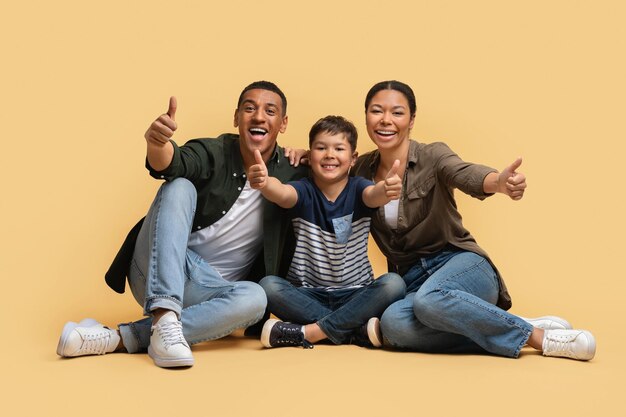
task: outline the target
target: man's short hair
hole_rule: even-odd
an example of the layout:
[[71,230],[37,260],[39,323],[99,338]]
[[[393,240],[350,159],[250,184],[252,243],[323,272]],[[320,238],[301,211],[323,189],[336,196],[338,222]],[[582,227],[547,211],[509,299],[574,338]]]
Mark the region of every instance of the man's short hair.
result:
[[312,127],[309,133],[309,147],[310,149],[316,136],[321,133],[328,133],[331,135],[335,135],[340,133],[344,134],[351,147],[352,152],[356,151],[358,135],[357,130],[353,123],[341,116],[336,116],[330,115],[318,120]]
[[237,109],[241,106],[243,99],[244,94],[249,90],[258,89],[267,90],[276,93],[281,98],[282,104],[282,115],[285,116],[287,111],[287,100],[284,94],[280,89],[280,88],[273,83],[268,81],[255,81],[244,88],[239,97],[237,105]]

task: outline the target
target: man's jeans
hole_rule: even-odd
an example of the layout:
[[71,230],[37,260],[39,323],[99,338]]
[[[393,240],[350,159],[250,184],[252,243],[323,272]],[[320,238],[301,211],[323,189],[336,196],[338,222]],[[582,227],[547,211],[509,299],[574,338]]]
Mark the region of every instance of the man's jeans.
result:
[[496,273],[486,259],[474,253],[458,250],[444,250],[415,264],[403,277],[407,286],[407,294],[405,298],[392,304],[384,313],[381,320],[381,328],[386,345],[401,349],[425,352],[468,353],[485,352],[510,357],[517,357],[528,339],[533,329],[532,325],[496,306],[499,288]]
[[[186,179],[177,179],[161,186],[143,224],[136,244],[129,275],[129,285],[136,300],[144,309],[144,315],[149,316],[154,309],[162,308],[174,311],[182,322],[185,339],[191,344],[226,336],[236,329],[254,324],[263,317],[267,302],[263,288],[252,282],[231,282],[224,280],[218,272],[198,255],[187,247],[196,205],[197,194],[194,185]],[[149,344],[151,329],[151,317],[119,326],[123,342],[128,352],[132,353],[146,350]]]
[[259,281],[267,295],[269,310],[282,320],[303,325],[317,323],[329,340],[335,344],[342,344],[349,343],[354,333],[372,317],[379,317],[388,306],[395,301],[401,299],[405,293],[405,284],[399,275],[392,273],[388,273],[375,280],[369,286],[353,289],[341,289],[330,291],[320,288],[296,287],[288,281],[276,276],[268,276]]

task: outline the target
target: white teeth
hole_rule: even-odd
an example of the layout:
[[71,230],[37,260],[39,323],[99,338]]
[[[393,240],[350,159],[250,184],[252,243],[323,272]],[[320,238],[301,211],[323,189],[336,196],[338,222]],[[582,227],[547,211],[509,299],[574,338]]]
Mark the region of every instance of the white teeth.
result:
[[382,135],[392,135],[396,132],[390,131],[385,131],[379,130],[375,132]]
[[263,129],[259,128],[252,128],[248,130],[252,133],[259,133],[263,134],[267,133],[267,131]]

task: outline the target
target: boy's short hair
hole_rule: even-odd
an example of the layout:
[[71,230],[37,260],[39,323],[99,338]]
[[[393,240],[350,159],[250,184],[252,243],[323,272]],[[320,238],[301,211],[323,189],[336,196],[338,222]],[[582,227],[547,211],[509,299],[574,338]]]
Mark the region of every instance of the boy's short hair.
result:
[[341,116],[330,115],[318,120],[311,128],[309,135],[309,147],[310,149],[316,136],[321,133],[328,133],[332,135],[343,133],[351,148],[352,152],[356,151],[358,135],[357,130],[353,123]]
[[246,92],[253,89],[260,89],[270,91],[275,93],[281,98],[282,104],[282,115],[285,116],[287,111],[287,100],[285,95],[279,87],[273,83],[268,81],[255,81],[244,88],[241,93],[238,100],[237,106],[238,110],[242,103],[243,97]]

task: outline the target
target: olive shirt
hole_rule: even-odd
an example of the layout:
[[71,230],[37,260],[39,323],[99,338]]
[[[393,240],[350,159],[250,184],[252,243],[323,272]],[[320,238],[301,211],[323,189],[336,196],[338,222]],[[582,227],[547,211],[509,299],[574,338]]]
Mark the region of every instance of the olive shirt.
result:
[[[170,181],[181,176],[191,181],[197,190],[197,204],[191,232],[210,226],[224,216],[234,204],[247,180],[239,143],[239,136],[234,134],[224,134],[215,139],[194,139],[179,148],[173,140],[174,152],[172,161],[169,167],[162,171],[155,171],[146,160],[146,166],[154,178]],[[291,226],[284,209],[264,199],[263,206],[263,251],[255,261],[249,279],[258,280],[264,276],[284,274],[290,263],[293,250],[293,239],[286,243],[286,239],[292,239]],[[120,293],[124,292],[126,279],[133,254],[136,240],[143,222],[143,218],[130,232],[105,276],[106,282],[111,288]],[[284,182],[296,180],[306,176],[308,172],[308,167],[294,168],[284,156],[284,149],[276,145],[267,167],[269,174]]]
[[[483,183],[486,175],[497,170],[486,166],[464,162],[445,144],[440,142],[425,144],[410,140],[408,159],[403,181],[403,192],[399,201],[397,230],[390,229],[385,220],[384,207],[380,207],[372,217],[371,233],[388,262],[390,270],[403,275],[423,257],[428,257],[438,253],[450,245],[482,256],[490,262],[497,274],[500,286],[497,305],[507,311],[511,306],[511,299],[506,287],[497,269],[484,250],[479,247],[474,238],[464,227],[453,196],[454,188],[481,200],[491,195],[484,192]],[[359,157],[354,169],[354,174],[370,179],[374,179],[380,160],[380,152],[376,150]]]

